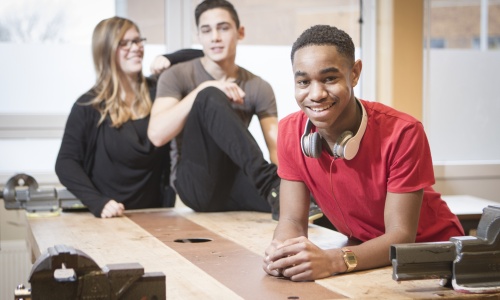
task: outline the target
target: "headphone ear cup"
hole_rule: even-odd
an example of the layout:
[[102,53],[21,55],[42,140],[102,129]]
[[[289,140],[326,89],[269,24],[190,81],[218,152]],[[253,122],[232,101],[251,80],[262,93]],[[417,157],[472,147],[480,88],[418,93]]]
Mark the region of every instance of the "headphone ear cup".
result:
[[321,141],[321,137],[318,132],[311,133],[311,129],[313,125],[309,118],[306,123],[304,131],[301,137],[300,144],[303,154],[308,157],[315,158],[319,158],[321,153],[322,148]]
[[349,160],[353,159],[356,155],[359,149],[360,143],[358,140],[358,138],[355,136],[346,141],[346,144],[344,146],[343,154],[345,159],[348,160]]
[[344,131],[338,138],[333,148],[333,153],[335,158],[342,158],[342,160],[345,156],[345,150],[346,145],[353,136],[353,133],[350,131]]
[[309,151],[310,157],[314,158],[318,158],[321,156],[322,148],[321,136],[316,132],[315,132],[309,135]]
[[310,157],[309,146],[309,133],[308,135],[305,131],[301,138],[301,146],[302,152],[305,156]]
[[321,154],[322,147],[321,142],[321,136],[316,132],[312,133],[311,133],[303,135],[301,139],[301,146],[303,154],[308,157],[315,158],[319,158]]

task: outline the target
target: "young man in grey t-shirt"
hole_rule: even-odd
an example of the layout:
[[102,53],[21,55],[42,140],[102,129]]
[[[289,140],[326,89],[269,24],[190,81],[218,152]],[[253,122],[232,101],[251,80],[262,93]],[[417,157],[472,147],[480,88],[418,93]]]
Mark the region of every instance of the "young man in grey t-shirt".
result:
[[[158,84],[157,96],[152,110],[148,133],[150,139],[157,147],[174,139],[173,185],[185,204],[197,211],[217,211],[240,210],[272,211],[274,220],[279,218],[279,186],[280,180],[277,174],[276,142],[277,134],[277,111],[274,93],[268,82],[235,64],[237,42],[244,37],[244,27],[240,26],[238,17],[234,8],[229,2],[222,0],[206,0],[199,4],[195,11],[195,16],[199,39],[203,47],[204,57],[172,67],[161,74]],[[258,116],[265,140],[269,151],[271,164],[265,160],[259,147],[247,129],[253,114]]]

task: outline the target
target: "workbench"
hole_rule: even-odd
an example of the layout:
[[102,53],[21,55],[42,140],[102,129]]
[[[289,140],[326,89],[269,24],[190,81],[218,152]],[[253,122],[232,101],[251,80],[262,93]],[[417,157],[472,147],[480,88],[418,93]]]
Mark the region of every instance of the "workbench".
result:
[[[387,267],[338,275],[313,282],[292,282],[288,279],[269,276],[262,270],[263,253],[270,242],[277,223],[268,213],[246,212],[196,213],[185,207],[136,211],[128,211],[125,217],[106,219],[96,218],[88,212],[62,213],[58,216],[46,217],[28,217],[28,244],[34,260],[50,247],[63,244],[85,252],[101,267],[108,264],[137,262],[143,266],[145,272],[163,272],[166,276],[167,299],[328,299],[356,298],[385,299],[450,299],[462,298],[477,299],[477,295],[466,295],[440,286],[438,279],[397,282],[392,279],[392,267]],[[346,237],[337,232],[312,224],[309,229],[309,238],[322,248],[340,247],[351,243]],[[484,295],[492,299],[500,299],[500,295]]]
[[464,229],[465,235],[470,235],[474,236],[483,212],[483,209],[488,206],[500,206],[500,203],[493,201],[469,195],[443,195],[442,198],[447,204],[452,212],[456,214],[461,224]]

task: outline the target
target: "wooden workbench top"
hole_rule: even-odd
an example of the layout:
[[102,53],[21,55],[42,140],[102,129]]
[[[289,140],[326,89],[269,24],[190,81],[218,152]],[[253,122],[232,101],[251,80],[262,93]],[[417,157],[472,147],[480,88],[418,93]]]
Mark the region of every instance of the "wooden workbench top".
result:
[[[251,212],[196,213],[187,208],[148,210],[127,212],[126,218],[99,219],[86,212],[64,213],[55,217],[28,217],[28,243],[35,258],[54,245],[64,244],[83,251],[102,267],[108,264],[135,262],[140,263],[147,272],[163,272],[167,279],[167,299],[330,299],[351,298],[390,299],[441,298],[474,297],[456,292],[451,289],[440,287],[437,280],[428,280],[397,282],[393,280],[391,267],[339,275],[313,282],[297,283],[266,275],[261,266],[264,251],[270,242],[277,223],[271,219],[270,214]],[[340,247],[348,243],[347,238],[339,233],[311,224],[308,237],[322,248]],[[204,243],[184,243],[198,239],[210,240]]]

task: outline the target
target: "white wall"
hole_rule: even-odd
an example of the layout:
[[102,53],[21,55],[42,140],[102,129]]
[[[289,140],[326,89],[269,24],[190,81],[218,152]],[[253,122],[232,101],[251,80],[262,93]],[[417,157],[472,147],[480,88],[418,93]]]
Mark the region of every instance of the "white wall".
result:
[[[54,167],[66,119],[71,107],[78,97],[91,88],[95,81],[95,76],[91,53],[90,45],[60,44],[55,45],[47,44],[16,44],[0,43],[0,64],[2,68],[0,72],[0,140],[0,187],[10,176],[20,172],[42,176],[50,182],[55,181]],[[146,49],[144,71],[149,73],[149,62],[158,54],[164,52],[164,46],[150,45]]]
[[468,194],[500,202],[500,139],[500,67],[500,51],[459,50],[455,49],[432,49],[425,52],[424,85],[424,123],[433,156],[436,181],[435,189],[444,194]]
[[472,161],[484,163],[486,161],[500,163],[500,51],[456,50],[441,50],[437,49],[430,51],[428,58],[426,82],[426,95],[424,105],[424,122],[435,162],[468,162]]

